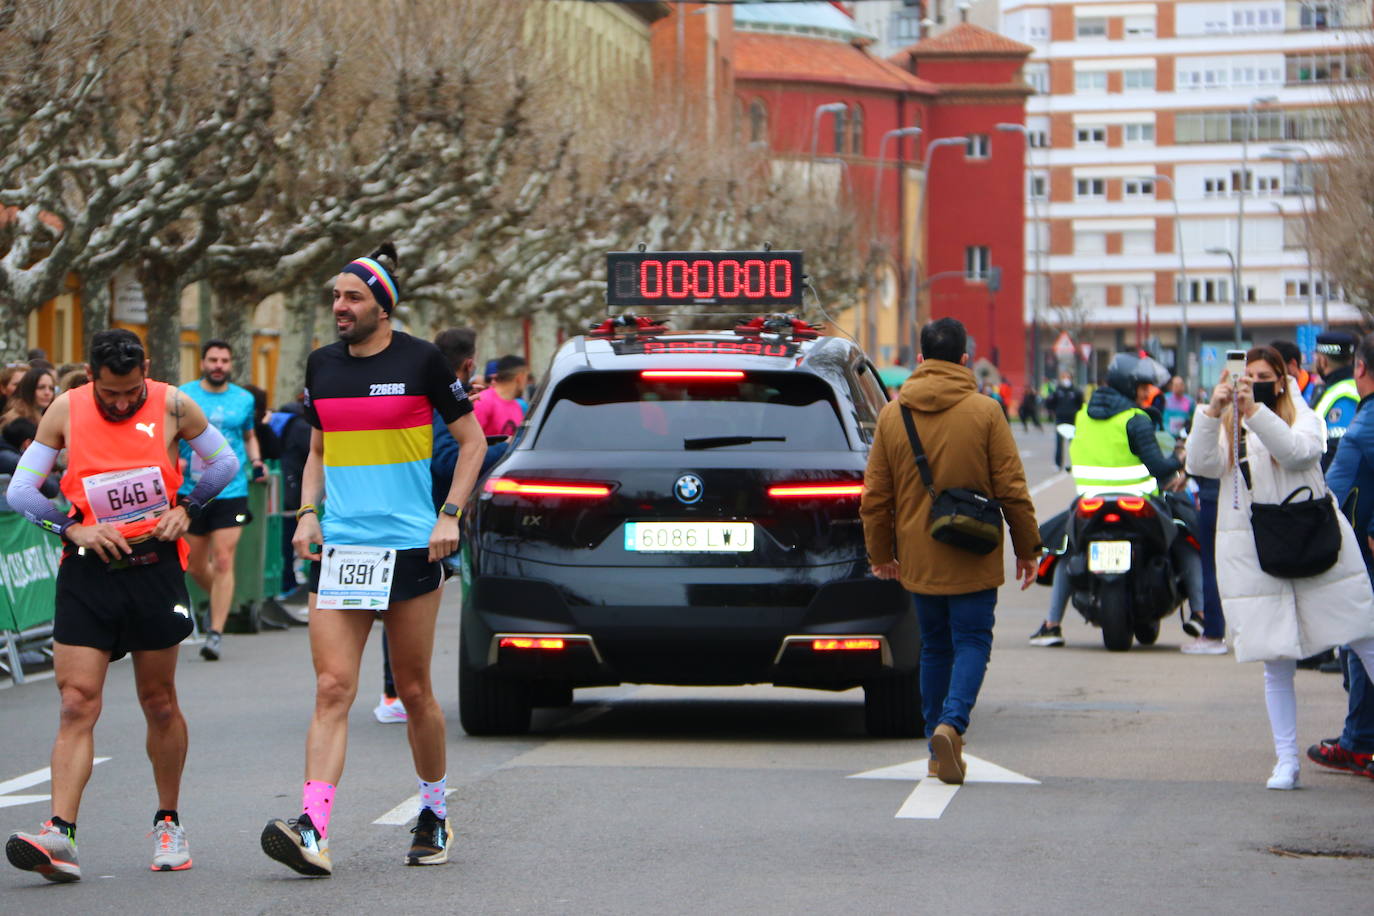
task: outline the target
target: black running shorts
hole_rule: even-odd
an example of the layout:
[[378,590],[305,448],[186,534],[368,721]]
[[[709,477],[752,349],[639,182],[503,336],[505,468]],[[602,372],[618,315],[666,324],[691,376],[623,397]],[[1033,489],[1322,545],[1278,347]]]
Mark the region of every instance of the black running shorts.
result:
[[[147,541],[135,546],[137,564],[114,569],[91,550],[82,555],[69,546],[58,569],[53,636],[55,642],[110,651],[112,661],[131,651],[158,650],[175,646],[191,634],[190,604],[176,542]],[[156,562],[145,562],[149,555],[158,557]]]
[[[438,589],[444,580],[442,563],[428,561],[428,547],[397,551],[396,563],[393,576],[393,583],[390,597],[392,601],[403,601],[419,597]],[[308,585],[310,593],[318,594],[320,563],[313,559],[309,564],[309,576]]]
[[253,518],[249,510],[247,497],[235,497],[224,499],[214,499],[204,508],[200,516],[190,523],[187,533],[192,535],[207,536],[211,531],[247,525]]

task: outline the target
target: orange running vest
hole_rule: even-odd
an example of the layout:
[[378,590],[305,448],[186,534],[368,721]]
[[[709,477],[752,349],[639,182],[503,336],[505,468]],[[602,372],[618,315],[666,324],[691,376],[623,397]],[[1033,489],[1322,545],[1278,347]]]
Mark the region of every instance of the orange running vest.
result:
[[[148,534],[158,525],[158,517],[174,504],[183,479],[178,462],[173,459],[165,442],[166,401],[171,385],[148,380],[146,401],[134,415],[118,422],[107,421],[96,404],[93,385],[85,385],[71,391],[69,398],[68,466],[60,487],[75,508],[73,515],[84,524],[95,524],[102,516],[112,521],[121,535],[130,540]],[[137,519],[138,515],[156,511],[156,516]],[[167,508],[157,509],[164,502]]]

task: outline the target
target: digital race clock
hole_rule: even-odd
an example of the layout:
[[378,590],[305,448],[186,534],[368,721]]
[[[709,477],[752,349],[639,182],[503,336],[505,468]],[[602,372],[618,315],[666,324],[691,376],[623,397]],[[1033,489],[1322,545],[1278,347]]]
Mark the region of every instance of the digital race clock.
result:
[[611,306],[632,306],[676,304],[708,304],[738,306],[802,306],[803,271],[801,251],[759,251],[755,252],[612,252],[607,255],[607,304]]

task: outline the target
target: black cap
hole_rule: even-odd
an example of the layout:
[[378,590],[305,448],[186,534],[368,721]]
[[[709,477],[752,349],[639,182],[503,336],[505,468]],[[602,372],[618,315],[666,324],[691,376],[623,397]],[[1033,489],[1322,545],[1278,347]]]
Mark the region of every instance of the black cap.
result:
[[1353,334],[1343,331],[1326,331],[1317,335],[1315,348],[1317,353],[1343,360],[1347,360],[1352,357],[1358,341]]

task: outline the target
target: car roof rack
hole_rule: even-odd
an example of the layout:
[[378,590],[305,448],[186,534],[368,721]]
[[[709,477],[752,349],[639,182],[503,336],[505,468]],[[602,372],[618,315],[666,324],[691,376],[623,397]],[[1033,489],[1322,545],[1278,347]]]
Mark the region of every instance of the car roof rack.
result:
[[666,332],[668,318],[654,318],[637,316],[631,313],[625,313],[619,316],[610,317],[590,328],[587,336],[598,339],[614,339],[619,331],[623,330],[626,336],[637,336],[641,335],[652,336]]
[[822,329],[816,325],[808,323],[790,313],[773,313],[754,317],[751,321],[736,326],[734,330],[738,334],[748,336],[759,336],[770,334],[797,340],[817,339]]

